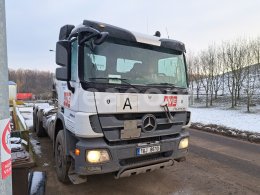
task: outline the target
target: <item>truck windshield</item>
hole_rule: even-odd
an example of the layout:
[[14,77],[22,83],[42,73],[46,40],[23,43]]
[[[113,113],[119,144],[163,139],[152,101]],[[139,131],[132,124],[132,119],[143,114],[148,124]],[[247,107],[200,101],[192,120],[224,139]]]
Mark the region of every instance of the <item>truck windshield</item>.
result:
[[146,48],[145,46],[140,47],[135,45],[136,46],[118,44],[110,42],[106,42],[101,45],[97,46],[92,50],[87,44],[84,48],[84,80],[89,82],[102,83],[126,84],[122,81],[126,81],[132,85],[151,85],[173,87],[187,88],[186,71],[183,54],[176,54],[176,52],[172,50],[166,50],[163,48],[150,46]]

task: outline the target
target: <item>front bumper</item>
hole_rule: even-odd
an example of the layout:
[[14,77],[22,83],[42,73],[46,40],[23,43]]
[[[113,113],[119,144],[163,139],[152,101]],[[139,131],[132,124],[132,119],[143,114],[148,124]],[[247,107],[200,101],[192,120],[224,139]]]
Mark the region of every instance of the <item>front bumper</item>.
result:
[[[108,173],[115,173],[117,178],[130,175],[154,170],[155,169],[173,165],[173,161],[183,159],[187,154],[188,148],[179,150],[178,147],[180,140],[186,137],[189,137],[189,133],[186,131],[182,131],[180,135],[174,136],[165,137],[159,141],[160,147],[161,148],[160,152],[144,155],[138,156],[136,151],[139,143],[119,144],[108,144],[103,138],[83,139],[79,141],[75,146],[81,151],[80,155],[75,157],[75,172],[80,175],[90,175]],[[109,153],[110,157],[110,161],[103,163],[95,164],[91,164],[86,161],[86,151],[92,149],[106,149]],[[146,141],[141,143],[147,143]]]

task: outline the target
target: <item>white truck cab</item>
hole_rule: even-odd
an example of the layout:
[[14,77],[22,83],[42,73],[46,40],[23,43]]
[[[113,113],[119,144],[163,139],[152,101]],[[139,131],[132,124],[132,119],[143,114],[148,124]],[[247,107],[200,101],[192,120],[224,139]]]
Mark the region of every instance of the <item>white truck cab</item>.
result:
[[190,114],[188,110],[188,87],[187,68],[185,58],[185,45],[178,41],[140,34],[110,25],[98,22],[84,20],[80,26],[66,25],[61,28],[59,39],[56,46],[56,63],[62,67],[56,68],[56,87],[58,98],[58,109],[52,131],[48,130],[54,144],[58,178],[63,182],[71,181],[76,184],[81,179],[88,175],[108,173],[114,173],[116,178],[142,173],[172,165],[176,161],[184,160],[188,150],[188,142],[189,134],[186,129],[190,122]]

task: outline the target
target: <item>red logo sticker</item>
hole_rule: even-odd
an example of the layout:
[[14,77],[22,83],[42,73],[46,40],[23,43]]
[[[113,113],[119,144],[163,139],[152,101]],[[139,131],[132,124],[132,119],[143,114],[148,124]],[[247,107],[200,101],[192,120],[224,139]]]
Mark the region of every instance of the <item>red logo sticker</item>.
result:
[[64,92],[64,106],[70,108],[71,94],[70,92]]
[[3,147],[8,154],[11,154],[10,146],[8,146],[9,142],[8,144],[10,136],[10,122],[8,122],[8,123],[4,129],[2,137],[2,141]]
[[0,121],[0,125],[1,143],[1,166],[2,172],[1,170],[2,179],[6,179],[9,175],[11,175],[12,170],[11,167],[11,158],[10,141],[10,124],[9,119],[4,120]]
[[169,108],[170,107],[176,107],[177,103],[177,96],[164,96],[164,102],[167,102]]
[[2,173],[2,179],[6,179],[10,174],[11,176],[12,170],[11,163],[11,159],[9,159],[1,163]]

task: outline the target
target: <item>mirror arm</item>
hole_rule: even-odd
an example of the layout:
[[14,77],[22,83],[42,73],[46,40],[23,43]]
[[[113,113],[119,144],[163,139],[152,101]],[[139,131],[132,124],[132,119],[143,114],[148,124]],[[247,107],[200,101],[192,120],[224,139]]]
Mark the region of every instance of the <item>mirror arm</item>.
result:
[[67,85],[69,90],[74,94],[75,90],[75,88],[71,86],[70,81],[67,81]]
[[85,36],[79,43],[79,45],[81,45],[88,40],[99,35],[98,33],[95,33],[91,34],[89,36]]
[[101,32],[94,41],[94,44],[99,45],[103,43],[108,36],[110,34],[107,32]]
[[76,37],[85,33],[91,33],[90,37],[92,34],[95,34],[95,36],[99,34],[100,32],[97,30],[90,27],[81,27],[79,28],[74,31],[72,31],[68,38],[69,41],[72,37]]

